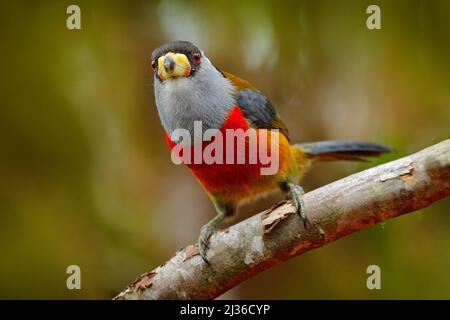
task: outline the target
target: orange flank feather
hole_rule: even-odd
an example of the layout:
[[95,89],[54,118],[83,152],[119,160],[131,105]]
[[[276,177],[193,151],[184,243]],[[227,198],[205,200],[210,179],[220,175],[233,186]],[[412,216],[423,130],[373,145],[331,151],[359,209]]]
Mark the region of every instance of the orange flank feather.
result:
[[252,89],[256,90],[256,88],[249,82],[248,81],[234,75],[230,73],[223,71],[222,72],[227,79],[231,81],[234,87],[239,90],[250,89]]

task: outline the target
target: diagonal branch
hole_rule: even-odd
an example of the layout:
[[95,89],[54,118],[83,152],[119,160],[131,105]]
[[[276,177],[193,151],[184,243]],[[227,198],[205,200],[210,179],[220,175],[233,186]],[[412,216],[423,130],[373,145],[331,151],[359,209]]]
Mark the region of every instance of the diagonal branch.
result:
[[450,194],[450,139],[409,156],[357,173],[305,194],[304,198],[307,212],[311,220],[325,231],[325,238],[321,237],[316,228],[305,229],[291,202],[283,202],[266,211],[253,216],[246,220],[212,236],[208,259],[212,266],[206,265],[198,254],[197,248],[191,245],[181,250],[169,261],[152,271],[140,276],[135,282],[117,296],[116,299],[209,299],[214,298],[249,278],[273,266],[307,251],[324,245],[356,231],[369,227],[381,222],[425,207]]

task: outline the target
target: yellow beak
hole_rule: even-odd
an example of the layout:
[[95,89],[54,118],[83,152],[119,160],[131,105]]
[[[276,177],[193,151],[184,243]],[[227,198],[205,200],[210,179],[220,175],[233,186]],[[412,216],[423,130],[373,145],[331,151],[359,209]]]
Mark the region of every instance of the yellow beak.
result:
[[157,72],[160,79],[165,80],[171,77],[182,77],[180,76],[189,77],[191,70],[191,66],[187,57],[183,54],[179,53],[174,53],[170,52],[158,58],[158,68]]

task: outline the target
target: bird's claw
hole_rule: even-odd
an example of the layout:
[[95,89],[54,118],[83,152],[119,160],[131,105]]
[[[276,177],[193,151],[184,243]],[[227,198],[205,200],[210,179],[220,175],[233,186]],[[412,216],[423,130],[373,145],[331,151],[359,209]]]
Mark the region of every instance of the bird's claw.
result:
[[302,187],[298,185],[292,185],[290,189],[290,195],[294,205],[303,222],[304,228],[306,229],[309,227],[315,226],[319,232],[322,239],[325,239],[325,233],[323,229],[319,226],[312,223],[309,219],[306,213],[305,204],[303,198],[304,191]]
[[207,258],[206,259],[207,252],[209,248],[209,241],[211,236],[215,230],[216,229],[212,226],[208,224],[207,224],[201,227],[200,234],[198,241],[198,246],[200,255],[203,259],[208,265],[210,264]]
[[297,210],[297,212],[300,216],[303,221],[304,226],[305,230],[308,226],[313,226],[306,214],[305,205],[303,199],[303,197],[304,191],[302,187],[298,185],[293,185],[290,190],[291,200],[292,198],[293,203]]

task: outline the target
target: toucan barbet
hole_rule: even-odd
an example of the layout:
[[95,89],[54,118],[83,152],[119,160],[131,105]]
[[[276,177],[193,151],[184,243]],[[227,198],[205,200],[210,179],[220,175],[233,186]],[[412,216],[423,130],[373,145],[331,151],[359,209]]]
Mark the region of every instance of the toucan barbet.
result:
[[194,135],[194,121],[201,121],[203,130],[216,129],[222,132],[226,129],[253,130],[258,133],[262,131],[269,131],[278,135],[277,151],[279,156],[279,166],[277,172],[271,175],[261,175],[260,163],[231,164],[227,163],[199,164],[189,164],[188,167],[207,193],[216,208],[217,215],[201,228],[198,246],[200,255],[208,263],[207,256],[210,236],[221,224],[224,218],[235,216],[238,207],[241,203],[251,200],[275,190],[280,189],[292,200],[303,220],[305,227],[312,224],[308,219],[302,198],[303,190],[298,183],[300,179],[309,168],[314,160],[364,160],[364,157],[375,156],[390,151],[389,147],[376,143],[352,141],[325,141],[297,144],[290,143],[288,130],[278,115],[274,107],[264,94],[247,81],[222,70],[215,66],[197,46],[187,41],[175,41],[162,45],[153,51],[151,64],[154,74],[154,91],[157,109],[170,147],[174,148],[178,143],[170,138],[176,129],[184,129]]

